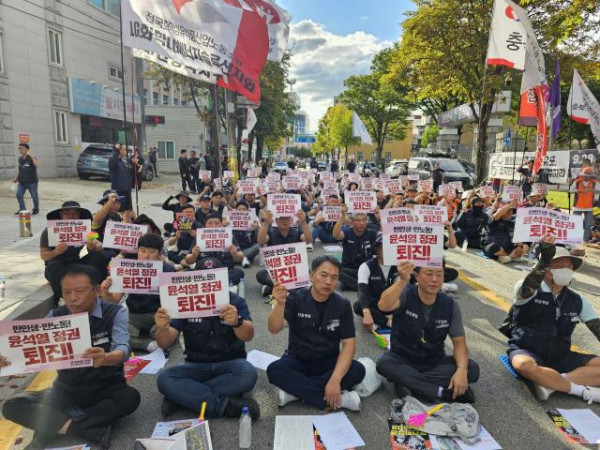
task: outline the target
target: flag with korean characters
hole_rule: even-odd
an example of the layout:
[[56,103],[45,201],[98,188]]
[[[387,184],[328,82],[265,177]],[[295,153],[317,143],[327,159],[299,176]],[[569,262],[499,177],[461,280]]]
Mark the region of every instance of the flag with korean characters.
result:
[[219,268],[217,269],[188,272],[163,273],[160,278],[160,294],[161,306],[166,309],[170,317],[176,319],[186,319],[218,316],[223,306],[229,304],[229,277],[227,268]]
[[518,208],[517,210],[513,240],[514,243],[528,242],[539,242],[543,236],[550,235],[556,238],[555,242],[559,244],[578,244],[583,242],[584,233],[583,222],[583,216],[579,215],[567,214],[547,208],[532,208]]
[[232,229],[230,228],[202,228],[197,230],[196,231],[196,241],[201,252],[228,252],[233,242]]
[[92,347],[88,313],[32,320],[0,321],[0,354],[10,362],[9,366],[0,368],[0,377],[18,374],[33,373],[48,370],[60,370],[90,367],[94,364],[91,359],[82,358],[84,351]]
[[383,256],[385,265],[396,265],[399,261],[404,260],[408,261],[419,267],[429,267],[442,268],[443,254],[444,226],[437,224],[403,223],[390,223],[382,225],[383,231]]
[[414,205],[414,212],[419,218],[420,222],[425,223],[433,223],[442,224],[448,220],[448,212],[447,208],[443,206],[427,205]]
[[266,267],[273,282],[279,282],[288,289],[295,289],[304,287],[310,285],[309,274],[309,267],[306,246],[305,242],[276,246],[264,247],[260,250]]
[[414,209],[404,208],[390,208],[388,209],[384,209],[380,211],[380,218],[382,226],[385,224],[397,223],[410,222],[419,222],[419,217],[415,213]]
[[267,209],[272,213],[274,218],[287,217],[296,217],[297,212],[301,210],[301,196],[298,194],[285,194],[269,194],[267,197]]
[[142,225],[127,223],[112,221],[108,221],[106,227],[103,242],[103,247],[105,248],[118,249],[130,253],[134,253],[137,251],[139,238],[146,234],[148,231],[148,225]]
[[91,219],[83,219],[79,220],[51,220],[47,221],[48,239],[48,245],[55,248],[58,244],[65,243],[71,246],[81,246],[87,244],[87,237],[91,232]]
[[345,203],[348,209],[347,213],[374,213],[377,203],[376,193],[367,191],[345,191],[344,195]]
[[111,262],[111,271],[110,271],[112,283],[109,292],[124,293],[147,294],[158,294],[159,290],[159,280],[163,270],[163,261],[158,261],[138,260],[118,258],[113,258]]
[[246,211],[242,210],[233,210],[229,212],[229,221],[231,228],[235,231],[249,231],[253,229],[253,225],[258,223],[258,219],[254,208]]

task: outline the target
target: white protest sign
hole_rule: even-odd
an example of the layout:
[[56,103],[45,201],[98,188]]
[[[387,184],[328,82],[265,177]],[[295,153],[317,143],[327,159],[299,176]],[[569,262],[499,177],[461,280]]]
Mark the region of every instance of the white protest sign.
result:
[[548,185],[543,183],[536,183],[532,185],[532,194],[538,195],[544,197],[547,195],[548,191]]
[[401,193],[403,192],[402,181],[398,179],[391,179],[385,181],[385,184],[390,194],[394,194]]
[[332,187],[330,188],[325,188],[321,189],[321,195],[325,198],[327,198],[333,195],[337,196],[339,199],[339,191],[336,187]]
[[296,289],[310,285],[308,259],[307,255],[306,244],[303,242],[261,248],[261,253],[266,267],[273,282],[280,282],[288,289]]
[[505,185],[503,189],[502,197],[502,201],[505,202],[509,202],[515,199],[519,201],[522,197],[522,192],[520,187],[518,186]]
[[341,217],[341,207],[337,206],[324,206],[322,210],[323,217],[325,222],[338,222]]
[[91,219],[81,219],[79,220],[50,220],[47,222],[48,238],[48,243],[49,247],[55,247],[61,243],[66,243],[70,246],[81,246],[87,244],[87,237],[91,232]]
[[405,177],[407,177],[407,180],[412,181],[419,181],[420,179],[420,178],[419,174],[409,174]]
[[373,178],[367,177],[362,177],[361,180],[360,185],[360,189],[364,191],[368,191],[373,190],[374,186],[373,185]]
[[114,258],[111,261],[111,274],[112,284],[109,290],[110,292],[125,293],[152,294],[158,294],[159,290],[159,278],[163,271],[163,261],[143,261],[130,259]]
[[278,172],[270,172],[267,176],[267,180],[275,182],[277,182],[281,181],[281,174]]
[[232,232],[231,228],[202,228],[196,230],[196,241],[201,252],[228,252],[232,244]]
[[428,205],[414,205],[414,212],[419,218],[422,223],[437,223],[442,224],[448,220],[448,212],[446,208],[442,206]]
[[33,320],[5,321],[0,321],[0,354],[12,363],[8,366],[0,369],[0,376],[39,372],[47,370],[53,370],[72,369],[93,366],[93,360],[81,358],[85,350],[92,347],[88,313]]
[[202,180],[210,180],[212,177],[212,172],[209,170],[200,170],[199,173],[199,179]]
[[176,319],[184,319],[210,317],[219,315],[223,306],[229,304],[229,279],[227,267],[210,270],[176,273],[163,273],[160,278],[160,294],[161,306],[167,310],[170,317]]
[[245,231],[252,230],[254,223],[259,222],[254,209],[246,210],[233,210],[229,212],[229,221],[231,226],[233,230],[241,231]]
[[443,247],[444,225],[435,224],[397,223],[383,224],[383,235],[384,265],[395,265],[401,260],[405,260],[411,262],[418,267],[432,267],[441,268],[443,260]]
[[449,196],[454,197],[455,195],[455,188],[453,185],[449,184],[441,184],[438,188],[438,194],[441,196]]
[[302,185],[302,181],[299,177],[295,177],[287,176],[283,178],[283,184],[284,190],[286,190],[297,191],[301,189]]
[[377,200],[375,192],[363,191],[345,191],[344,195],[345,203],[348,208],[348,213],[373,213],[377,205]]
[[579,215],[571,215],[549,209],[531,207],[533,208],[518,208],[516,216],[513,242],[517,243],[522,242],[539,242],[544,235],[553,235],[556,239],[556,243],[569,244],[577,244],[583,242],[584,229],[583,226],[583,216]]
[[[515,155],[513,152],[498,152],[490,155],[489,174],[490,178],[510,180],[514,179],[519,180],[522,175],[516,171],[526,162],[535,159],[536,152],[528,152]],[[569,167],[571,158],[570,151],[558,150],[556,151],[549,151],[544,159],[542,166],[549,174],[549,180],[551,184],[567,184],[569,173]]]
[[407,208],[392,208],[388,209],[384,209],[380,211],[380,215],[381,225],[393,223],[415,222],[419,222],[419,217],[415,214],[414,210]]
[[228,179],[234,179],[235,175],[236,174],[232,171],[227,170],[223,172],[223,178]]
[[222,182],[221,178],[217,178],[213,179],[213,182],[216,190],[221,190],[222,188]]
[[483,197],[492,197],[496,194],[495,193],[493,186],[485,185],[486,186],[481,186],[478,188],[480,196]]
[[269,181],[265,183],[263,183],[263,190],[262,194],[275,194],[279,192],[280,183],[276,181],[277,182],[273,182]]
[[463,192],[464,190],[463,185],[461,181],[454,181],[447,183],[454,186],[454,189],[459,192]]
[[296,217],[297,212],[301,210],[301,196],[298,194],[269,194],[267,197],[267,209],[273,214],[274,218],[287,217]]
[[238,181],[238,192],[243,195],[250,194],[254,194],[256,190],[257,186],[257,180],[255,179],[245,179],[247,180],[242,180]]
[[417,184],[419,193],[420,192],[426,192],[433,191],[433,180],[419,180]]
[[108,221],[106,227],[103,242],[103,247],[117,249],[131,253],[135,253],[137,250],[139,238],[146,234],[148,231],[148,225],[139,225],[135,224],[111,221]]

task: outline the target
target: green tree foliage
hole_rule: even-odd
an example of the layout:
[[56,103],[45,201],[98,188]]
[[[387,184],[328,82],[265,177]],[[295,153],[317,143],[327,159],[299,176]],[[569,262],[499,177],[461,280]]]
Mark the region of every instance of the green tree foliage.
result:
[[312,148],[314,155],[325,154],[332,152],[334,150],[335,146],[332,133],[332,113],[333,107],[329,107],[324,116],[320,119],[315,137],[315,143]]
[[427,148],[428,144],[436,142],[439,133],[439,129],[437,125],[433,124],[426,127],[421,142],[421,147],[423,148]]
[[[342,104],[338,104],[328,109],[325,115],[321,118],[316,136],[316,141],[312,151],[316,154],[324,153],[333,155],[335,148],[344,149],[347,156],[347,150],[350,145],[360,145],[360,139],[353,136],[352,117],[352,111]],[[340,155],[337,154],[338,160]]]

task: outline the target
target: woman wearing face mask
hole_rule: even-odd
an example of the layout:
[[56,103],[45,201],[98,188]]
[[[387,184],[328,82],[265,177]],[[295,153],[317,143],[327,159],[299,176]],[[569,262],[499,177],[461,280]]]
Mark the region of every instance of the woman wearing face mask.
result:
[[462,211],[456,222],[458,229],[455,234],[458,246],[462,246],[465,240],[467,240],[469,248],[481,249],[481,241],[482,233],[489,220],[489,216],[486,214],[483,200],[479,196],[474,196],[470,201],[470,207]]
[[514,304],[501,330],[509,337],[507,354],[510,362],[519,374],[533,382],[538,399],[544,401],[555,391],[570,394],[581,398],[588,403],[600,403],[600,372],[600,356],[578,353],[571,350],[571,337],[577,323],[582,321],[600,341],[600,320],[590,304],[585,298],[568,287],[575,271],[581,267],[583,260],[573,256],[563,247],[555,247],[553,236],[544,236],[540,243],[540,260],[523,281],[516,283]]

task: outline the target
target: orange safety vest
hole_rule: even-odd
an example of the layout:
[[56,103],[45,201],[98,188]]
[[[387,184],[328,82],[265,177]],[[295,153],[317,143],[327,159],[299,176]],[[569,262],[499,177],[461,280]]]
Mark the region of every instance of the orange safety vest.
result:
[[[582,178],[576,179],[576,186],[577,190],[575,202],[575,207],[579,209],[592,209],[594,201],[594,194],[595,180],[587,180]],[[588,192],[584,192],[588,189],[593,191]]]

